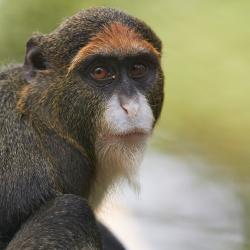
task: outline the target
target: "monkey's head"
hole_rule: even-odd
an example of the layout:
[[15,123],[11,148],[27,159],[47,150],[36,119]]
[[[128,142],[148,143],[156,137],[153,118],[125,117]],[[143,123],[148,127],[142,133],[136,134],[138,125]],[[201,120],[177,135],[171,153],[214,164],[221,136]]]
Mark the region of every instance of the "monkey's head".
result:
[[161,54],[161,41],[147,25],[138,19],[117,10],[106,8],[95,8],[79,12],[67,20],[53,32],[47,35],[35,35],[27,44],[27,50],[24,67],[24,75],[28,84],[21,94],[23,100],[20,105],[23,110],[25,105],[36,111],[36,115],[46,120],[54,129],[62,131],[82,145],[90,156],[96,159],[101,164],[105,162],[114,165],[131,165],[126,164],[137,159],[137,153],[143,151],[146,140],[152,132],[154,126],[160,114],[163,100],[163,75],[160,62]]

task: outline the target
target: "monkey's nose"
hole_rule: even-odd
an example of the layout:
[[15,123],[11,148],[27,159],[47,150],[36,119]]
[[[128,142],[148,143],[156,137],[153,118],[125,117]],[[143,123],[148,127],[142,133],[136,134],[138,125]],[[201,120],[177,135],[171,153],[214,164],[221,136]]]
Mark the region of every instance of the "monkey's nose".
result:
[[120,99],[120,104],[122,108],[126,113],[129,117],[135,117],[137,115],[139,108],[138,98],[136,97],[129,97],[131,98],[124,96],[122,96],[118,99]]

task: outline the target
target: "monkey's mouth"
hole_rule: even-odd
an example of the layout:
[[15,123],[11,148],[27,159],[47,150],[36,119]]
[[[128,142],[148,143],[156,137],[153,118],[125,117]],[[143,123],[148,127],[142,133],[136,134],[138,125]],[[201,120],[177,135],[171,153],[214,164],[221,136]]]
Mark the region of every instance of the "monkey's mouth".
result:
[[102,136],[103,139],[110,142],[115,141],[133,142],[138,142],[142,140],[146,139],[151,135],[151,131],[148,131],[136,129],[134,130],[122,132],[119,133],[115,132],[114,133],[110,132],[105,135]]

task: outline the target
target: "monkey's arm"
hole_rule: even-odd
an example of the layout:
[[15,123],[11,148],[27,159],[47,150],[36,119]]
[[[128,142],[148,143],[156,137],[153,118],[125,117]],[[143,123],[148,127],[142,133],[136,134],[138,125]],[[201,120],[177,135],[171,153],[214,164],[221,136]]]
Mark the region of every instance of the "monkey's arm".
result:
[[81,197],[73,195],[62,195],[47,203],[49,204],[44,206],[25,223],[17,233],[6,249],[7,250],[22,249],[44,249],[48,250],[53,249],[89,249],[93,250],[97,249],[110,250],[125,250],[125,249],[112,233],[100,222],[97,224],[94,216],[86,201]]
[[[74,195],[62,195],[49,202],[36,213],[28,219],[17,233],[6,249],[7,250],[14,250],[18,249],[22,250],[26,249],[33,250],[37,249],[44,250],[60,249],[81,250],[79,249],[88,250],[98,250],[102,249],[100,237],[95,218],[85,199]],[[106,249],[113,249],[111,248],[103,248]]]

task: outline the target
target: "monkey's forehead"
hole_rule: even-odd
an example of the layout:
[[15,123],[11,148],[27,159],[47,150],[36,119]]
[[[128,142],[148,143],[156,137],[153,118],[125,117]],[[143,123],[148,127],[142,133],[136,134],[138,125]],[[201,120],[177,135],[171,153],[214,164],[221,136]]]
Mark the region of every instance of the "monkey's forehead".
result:
[[102,28],[101,31],[91,38],[88,44],[79,49],[79,50],[71,62],[69,69],[70,72],[73,69],[84,60],[88,57],[94,55],[99,54],[119,56],[134,55],[141,53],[148,53],[153,54],[156,58],[160,58],[160,54],[154,46],[143,38],[143,37],[132,28],[124,24],[118,22],[114,22]]

